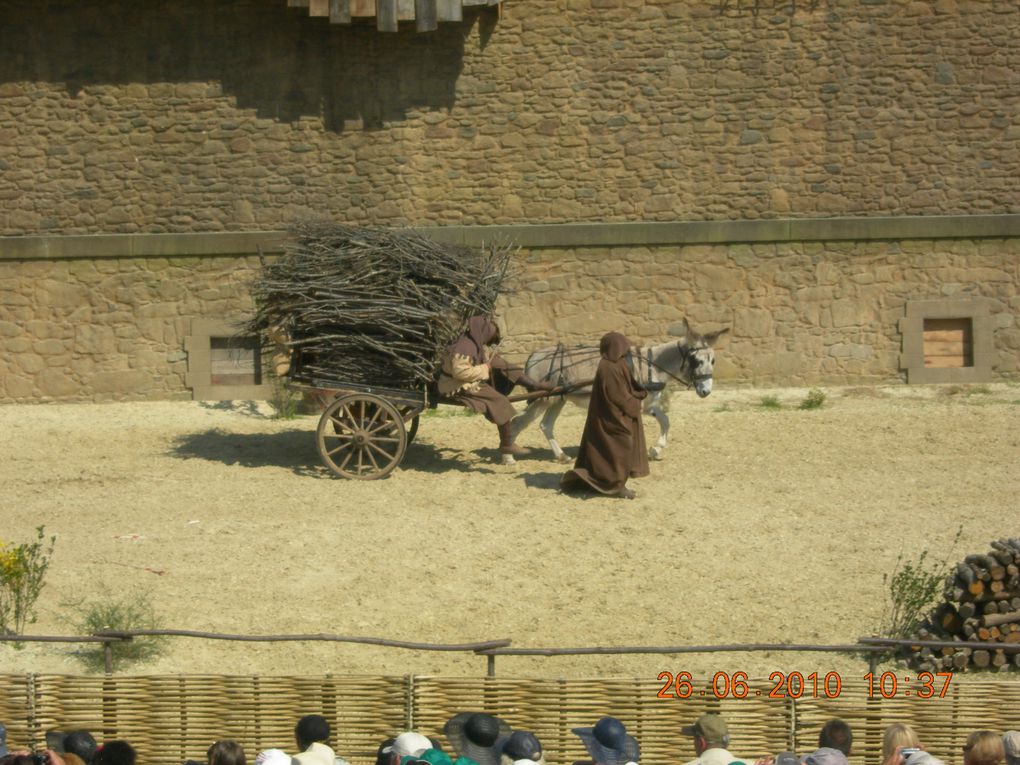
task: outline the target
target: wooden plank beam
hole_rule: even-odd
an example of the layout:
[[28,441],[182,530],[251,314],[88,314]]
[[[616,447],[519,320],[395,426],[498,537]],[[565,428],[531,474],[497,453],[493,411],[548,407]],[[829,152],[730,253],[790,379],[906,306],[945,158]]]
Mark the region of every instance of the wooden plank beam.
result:
[[437,0],[415,0],[415,12],[416,30],[419,32],[426,32],[436,30],[438,26],[437,19]]
[[376,0],[377,30],[384,32],[398,32],[397,0]]
[[314,17],[327,17],[329,14],[329,0],[309,0],[309,16]]
[[350,0],[330,0],[330,22],[333,23],[347,24],[351,23],[351,4]]
[[461,22],[463,18],[461,0],[436,0],[436,9],[437,21],[444,22]]
[[376,14],[376,0],[350,0],[352,17],[374,17]]

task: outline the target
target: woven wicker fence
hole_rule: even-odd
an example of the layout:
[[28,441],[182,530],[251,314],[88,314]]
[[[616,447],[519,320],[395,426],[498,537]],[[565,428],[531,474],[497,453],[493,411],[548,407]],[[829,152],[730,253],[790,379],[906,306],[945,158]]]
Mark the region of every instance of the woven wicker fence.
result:
[[819,728],[828,719],[839,716],[850,724],[855,735],[852,763],[878,762],[883,730],[894,721],[914,725],[928,750],[954,764],[968,732],[981,729],[1002,730],[1020,727],[1020,682],[952,680],[943,698],[917,698],[918,684],[900,681],[894,698],[868,696],[868,684],[859,678],[843,678],[839,694],[827,699],[820,686],[817,699],[810,683],[802,698],[768,698],[775,683],[761,679],[749,681],[747,698],[716,698],[709,684],[695,685],[691,699],[658,698],[662,683],[647,679],[527,679],[358,676],[320,677],[191,676],[112,676],[0,675],[0,721],[7,723],[11,746],[41,745],[46,730],[89,729],[100,739],[124,738],[136,746],[143,765],[180,765],[186,759],[202,759],[212,741],[227,738],[241,742],[252,761],[256,751],[274,746],[293,752],[293,726],[300,715],[322,713],[333,725],[335,749],[355,765],[373,764],[378,742],[408,728],[442,739],[442,724],[458,711],[489,711],[517,728],[532,729],[544,744],[549,765],[565,765],[586,756],[572,728],[592,724],[605,713],[621,718],[641,744],[644,765],[675,765],[694,758],[692,744],[678,732],[704,711],[719,711],[733,732],[731,750],[739,756],[755,757],[784,750],[804,752],[816,749]]

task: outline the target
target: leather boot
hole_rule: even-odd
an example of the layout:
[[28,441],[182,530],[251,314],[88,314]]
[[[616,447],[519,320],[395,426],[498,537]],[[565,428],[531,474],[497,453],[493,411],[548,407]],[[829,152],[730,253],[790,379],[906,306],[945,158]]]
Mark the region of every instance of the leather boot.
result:
[[554,389],[554,384],[550,381],[536,381],[528,376],[522,374],[517,378],[517,383],[523,386],[528,392],[543,391],[550,391]]
[[515,444],[511,423],[508,422],[503,425],[497,426],[500,438],[499,450],[501,454],[506,454],[522,456],[530,453],[528,449]]

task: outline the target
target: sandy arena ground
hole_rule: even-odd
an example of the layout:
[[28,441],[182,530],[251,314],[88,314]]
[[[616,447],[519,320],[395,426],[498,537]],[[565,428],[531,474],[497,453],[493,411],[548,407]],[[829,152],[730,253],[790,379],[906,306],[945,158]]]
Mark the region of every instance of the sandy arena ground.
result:
[[[873,633],[883,617],[889,574],[901,552],[911,561],[926,548],[941,561],[962,526],[951,560],[987,550],[989,540],[1020,535],[1020,386],[829,388],[824,409],[799,411],[806,390],[733,390],[719,385],[705,401],[685,392],[674,394],[672,443],[649,477],[632,483],[639,499],[575,498],[557,492],[563,467],[553,462],[537,426],[520,438],[536,451],[512,469],[495,463],[495,429],[481,418],[444,408],[425,417],[401,468],[384,481],[334,479],[319,464],[314,441],[315,416],[277,421],[266,404],[184,402],[0,407],[1,539],[29,542],[40,523],[58,539],[32,634],[77,634],[69,603],[106,592],[150,597],[166,627],[248,634],[327,633],[443,643],[511,638],[515,647],[666,645],[767,642],[847,643]],[[423,652],[328,643],[253,644],[171,638],[160,658],[117,669],[132,673],[354,673],[480,675],[486,660],[470,654]],[[498,659],[500,676],[655,676],[664,669],[707,675],[723,669],[764,677],[773,669],[864,673],[863,659],[843,655],[776,652]],[[83,673],[72,646],[35,643],[21,650],[0,644],[0,672]],[[560,420],[559,440],[573,456],[585,415],[571,406]],[[781,411],[760,407],[763,396],[778,396]],[[658,427],[645,418],[650,444]]]

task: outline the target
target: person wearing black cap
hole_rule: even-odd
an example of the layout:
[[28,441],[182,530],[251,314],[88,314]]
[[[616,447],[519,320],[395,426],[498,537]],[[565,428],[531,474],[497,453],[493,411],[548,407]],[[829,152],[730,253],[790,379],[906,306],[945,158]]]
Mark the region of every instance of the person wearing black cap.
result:
[[544,753],[540,742],[534,734],[528,731],[518,730],[502,741],[501,752],[501,765],[513,765],[517,763],[524,765],[545,765]]
[[83,730],[78,730],[67,733],[64,737],[63,746],[66,753],[73,754],[80,758],[85,765],[92,765],[97,749],[97,742],[90,732]]
[[640,755],[640,747],[635,738],[626,733],[625,725],[616,718],[604,716],[592,728],[573,728],[573,732],[580,737],[592,761],[598,765],[637,765]]
[[729,744],[730,738],[727,725],[719,714],[707,713],[700,716],[693,725],[684,727],[681,731],[684,735],[692,737],[697,758],[685,765],[729,765],[733,763],[750,764],[746,761],[738,758],[729,752],[726,748]]
[[454,716],[444,725],[444,732],[456,753],[481,765],[500,765],[500,751],[503,739],[511,734],[511,727],[500,719],[485,713],[474,713],[464,712]]

